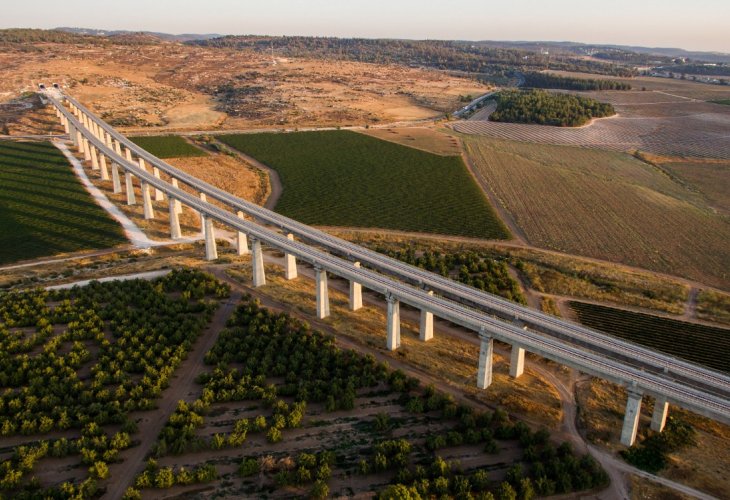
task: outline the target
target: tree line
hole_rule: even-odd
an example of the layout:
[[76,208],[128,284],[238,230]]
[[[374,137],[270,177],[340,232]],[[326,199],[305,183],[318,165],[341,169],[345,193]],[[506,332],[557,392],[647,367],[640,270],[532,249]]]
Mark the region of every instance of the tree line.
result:
[[524,87],[531,88],[576,90],[582,91],[591,90],[631,90],[631,85],[627,83],[610,80],[588,79],[569,77],[564,77],[547,73],[535,72],[529,72],[524,74]]
[[489,117],[490,121],[514,123],[536,124],[569,127],[581,126],[593,119],[615,115],[615,110],[611,104],[603,103],[589,98],[566,94],[552,93],[542,90],[520,91],[507,90],[496,94],[497,108]]

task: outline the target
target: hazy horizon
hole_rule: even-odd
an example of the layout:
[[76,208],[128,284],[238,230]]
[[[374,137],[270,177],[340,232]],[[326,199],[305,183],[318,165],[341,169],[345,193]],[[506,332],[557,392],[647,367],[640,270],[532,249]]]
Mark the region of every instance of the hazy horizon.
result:
[[274,0],[264,4],[225,0],[213,0],[205,3],[194,0],[160,0],[153,2],[132,0],[104,5],[100,12],[98,1],[70,0],[60,3],[47,0],[36,0],[33,9],[24,4],[4,5],[0,28],[38,28],[75,27],[105,30],[151,31],[176,34],[191,33],[286,35],[416,39],[525,41],[567,41],[590,44],[643,46],[730,53],[730,38],[727,34],[727,21],[730,17],[730,3],[713,0],[697,0],[691,4],[678,0],[636,2],[628,0],[615,0],[610,4],[596,1],[556,0],[549,2],[525,1],[517,5],[499,4],[487,7],[477,0],[457,0],[448,4],[431,0],[374,0],[359,4],[333,3],[322,0]]

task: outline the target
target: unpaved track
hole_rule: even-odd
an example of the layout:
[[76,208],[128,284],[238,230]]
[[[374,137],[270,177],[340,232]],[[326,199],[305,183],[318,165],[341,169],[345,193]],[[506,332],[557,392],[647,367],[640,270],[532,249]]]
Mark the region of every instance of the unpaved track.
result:
[[235,289],[228,300],[222,303],[208,326],[195,343],[187,358],[181,363],[158,402],[158,409],[138,414],[142,417],[138,425],[138,432],[131,437],[140,444],[120,453],[121,462],[109,465],[109,479],[99,485],[108,488],[102,498],[115,500],[121,498],[128,487],[132,485],[136,475],[144,469],[146,459],[166,422],[175,410],[179,400],[191,402],[198,398],[203,388],[194,381],[201,372],[208,370],[203,357],[213,346],[242,295],[239,290]]

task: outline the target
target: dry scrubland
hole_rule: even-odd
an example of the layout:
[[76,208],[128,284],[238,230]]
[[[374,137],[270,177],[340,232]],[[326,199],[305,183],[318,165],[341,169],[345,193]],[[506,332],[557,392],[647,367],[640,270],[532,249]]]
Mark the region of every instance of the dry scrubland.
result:
[[523,231],[531,244],[563,252],[599,258],[691,278],[721,288],[730,288],[728,265],[730,261],[730,225],[726,219],[716,215],[699,193],[675,181],[661,170],[625,154],[559,146],[538,145],[473,137],[464,137],[467,152],[477,171],[515,222]]
[[350,62],[333,62],[298,59],[278,59],[274,62],[266,55],[245,51],[200,48],[170,43],[138,46],[112,45],[104,47],[83,45],[41,44],[41,51],[22,51],[9,49],[0,54],[0,102],[10,101],[31,88],[29,82],[59,82],[69,87],[72,94],[112,124],[127,127],[162,127],[170,129],[240,129],[288,126],[355,125],[437,117],[458,107],[459,95],[483,93],[486,87],[471,80],[449,76],[441,72],[392,66]]

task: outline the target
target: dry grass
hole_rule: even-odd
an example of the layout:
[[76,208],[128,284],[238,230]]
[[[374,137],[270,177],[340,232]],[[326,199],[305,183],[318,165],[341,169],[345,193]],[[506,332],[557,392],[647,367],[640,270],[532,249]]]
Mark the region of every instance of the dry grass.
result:
[[531,244],[559,251],[598,258],[692,278],[717,287],[730,288],[730,272],[727,265],[730,260],[730,225],[727,220],[714,214],[701,197],[653,167],[625,154],[560,146],[536,145],[500,140],[468,137],[463,140],[475,166],[507,211],[522,229]]
[[[357,312],[350,312],[347,308],[348,297],[330,287],[329,295],[332,314],[323,320],[314,320],[315,303],[314,282],[302,277],[293,281],[285,281],[281,267],[266,265],[267,286],[256,290],[276,301],[287,304],[289,312],[303,317],[318,328],[322,326],[355,343],[376,349],[392,358],[406,363],[434,376],[476,399],[492,406],[500,405],[515,413],[526,415],[528,419],[552,427],[558,425],[562,416],[559,396],[556,390],[528,368],[523,376],[516,380],[509,377],[509,360],[500,355],[494,355],[494,382],[487,391],[479,391],[475,386],[479,345],[447,335],[439,335],[439,325],[435,324],[435,337],[426,344],[419,340],[418,323],[402,318],[401,337],[401,347],[392,353],[385,350],[385,328],[386,322],[384,302],[381,308],[367,305]],[[229,275],[245,284],[251,283],[250,265],[245,264],[228,270]]]
[[708,206],[714,209],[720,214],[730,217],[730,162],[704,162],[700,161],[688,162],[673,162],[661,163],[662,167],[692,188],[700,192],[706,200]]
[[726,324],[730,324],[730,294],[727,294],[711,290],[703,290],[698,294],[696,312],[697,318]]
[[[730,440],[730,426],[722,424],[675,407],[670,407],[670,414],[691,424],[697,432],[697,445],[669,455],[669,465],[660,475],[722,498],[730,491],[730,478],[726,473],[730,468],[730,449],[727,445]],[[613,450],[620,449],[619,439],[621,430],[626,399],[626,390],[609,382],[593,378],[580,383],[576,395],[579,411],[578,422],[589,440]],[[639,439],[648,433],[654,402],[649,398],[645,398],[642,408],[639,432]]]
[[458,140],[452,135],[445,133],[439,129],[422,127],[406,127],[404,128],[385,128],[358,130],[361,133],[384,140],[411,147],[444,156],[453,156],[461,154],[461,148]]

